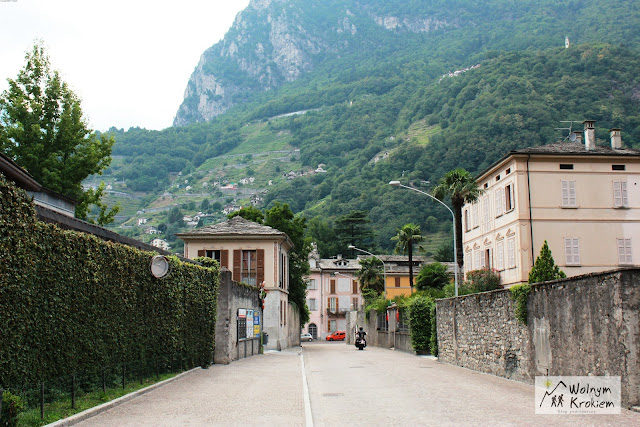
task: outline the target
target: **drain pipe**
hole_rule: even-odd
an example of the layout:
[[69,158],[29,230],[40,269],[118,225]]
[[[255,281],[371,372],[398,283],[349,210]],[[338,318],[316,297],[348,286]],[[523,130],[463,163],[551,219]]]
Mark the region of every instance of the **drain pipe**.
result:
[[531,255],[532,267],[533,267],[535,260],[534,246],[533,237],[532,213],[531,200],[530,177],[529,162],[531,154],[528,154],[527,161],[527,180],[528,194],[529,210],[530,228],[531,250]]

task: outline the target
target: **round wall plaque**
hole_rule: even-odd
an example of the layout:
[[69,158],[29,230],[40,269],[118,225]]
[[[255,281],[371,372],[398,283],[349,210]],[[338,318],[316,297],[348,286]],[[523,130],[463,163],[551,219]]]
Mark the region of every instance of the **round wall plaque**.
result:
[[157,255],[152,258],[151,262],[150,267],[151,274],[155,277],[160,279],[165,277],[169,274],[170,270],[170,265],[167,258],[161,255]]

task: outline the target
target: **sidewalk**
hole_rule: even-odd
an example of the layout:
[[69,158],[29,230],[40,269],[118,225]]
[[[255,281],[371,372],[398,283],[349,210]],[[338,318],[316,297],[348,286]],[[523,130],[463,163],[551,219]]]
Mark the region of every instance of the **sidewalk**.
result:
[[280,352],[267,352],[266,354],[236,361],[229,365],[213,365],[209,369],[197,371],[78,424],[82,426],[130,426],[151,425],[155,426],[200,425],[303,425],[305,420],[302,387],[300,347]]

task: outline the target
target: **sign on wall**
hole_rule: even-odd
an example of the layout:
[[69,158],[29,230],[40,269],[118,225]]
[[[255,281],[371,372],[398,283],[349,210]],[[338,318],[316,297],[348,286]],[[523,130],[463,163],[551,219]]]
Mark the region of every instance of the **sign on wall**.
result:
[[258,310],[248,309],[238,309],[237,320],[237,327],[238,341],[243,340],[256,338],[260,337],[260,313]]

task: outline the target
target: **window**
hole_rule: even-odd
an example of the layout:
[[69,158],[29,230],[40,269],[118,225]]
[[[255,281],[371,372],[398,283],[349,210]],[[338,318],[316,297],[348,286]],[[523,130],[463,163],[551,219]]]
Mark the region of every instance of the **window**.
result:
[[507,242],[508,258],[508,268],[514,268],[516,267],[515,256],[515,238],[509,238]]
[[484,252],[484,257],[483,268],[492,268],[492,261],[491,250],[490,248],[486,248]]
[[257,284],[257,250],[242,250],[241,278],[241,282],[251,285],[256,286]]
[[211,258],[219,262],[220,264],[221,260],[221,251],[219,250],[205,250],[205,255],[206,257]]
[[468,271],[472,270],[471,259],[471,252],[466,252],[464,255],[464,266],[466,271]]
[[359,306],[358,302],[358,298],[352,298],[352,310],[358,310]]
[[496,176],[496,180],[495,178],[496,182],[500,180],[501,178],[501,176],[500,175]]
[[504,195],[503,189],[499,189],[495,190],[495,201],[496,217],[500,217],[503,213],[503,209]]
[[562,198],[562,207],[576,207],[576,192],[575,181],[561,180]]
[[311,311],[315,311],[318,309],[317,304],[317,299],[313,298],[312,298],[308,300],[309,310]]
[[328,300],[328,306],[330,311],[332,312],[336,312],[338,308],[338,298],[334,297],[330,297]]
[[474,261],[472,270],[473,269],[477,269],[481,268],[481,266],[480,255],[481,255],[479,250],[475,250],[474,253]]
[[335,320],[329,320],[328,323],[329,330],[330,332],[334,332],[337,331],[337,321]]
[[497,269],[500,270],[504,270],[504,244],[502,241],[497,243],[496,247],[497,259]]
[[206,257],[211,258],[218,261],[221,267],[229,267],[228,258],[228,250],[219,250],[203,249],[197,251],[198,257]]
[[308,289],[311,290],[316,290],[318,289],[317,284],[317,280],[315,279],[310,279],[308,283]]
[[625,171],[626,168],[625,165],[612,165],[612,170],[617,171]]
[[613,181],[614,197],[614,207],[628,207],[628,203],[627,182],[625,181]]
[[486,232],[490,231],[490,209],[489,196],[485,196],[483,199],[483,228],[484,232]]
[[562,170],[572,170],[574,169],[574,165],[572,164],[560,164],[559,167]]
[[336,281],[335,279],[331,279],[330,282],[330,292],[331,294],[335,294],[336,292]]
[[395,282],[395,287],[400,287],[401,285],[401,279],[400,277],[396,277],[394,278]]
[[357,294],[358,292],[358,282],[356,280],[352,280],[352,292],[353,294]]
[[464,223],[465,231],[469,231],[470,229],[469,213],[469,209],[465,209],[464,212]]
[[505,186],[504,193],[504,198],[503,205],[505,212],[508,212],[514,209],[513,188],[513,186],[514,185],[510,184]]
[[488,183],[485,183],[484,185],[484,189],[487,189],[488,187]]
[[472,206],[473,212],[472,210],[473,227],[475,228],[479,226],[479,206],[478,202],[475,202]]
[[631,238],[626,239],[617,239],[618,252],[619,264],[632,264]]
[[565,244],[566,265],[580,265],[580,256],[579,243],[579,239],[575,238],[564,238]]
[[509,167],[507,170],[506,168],[505,175],[511,174],[510,173],[511,171]]

